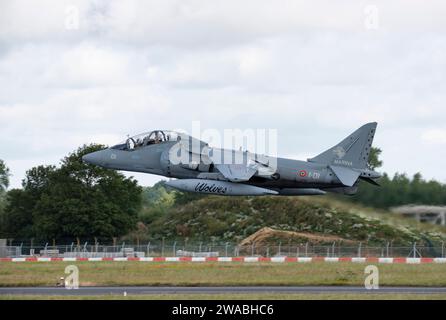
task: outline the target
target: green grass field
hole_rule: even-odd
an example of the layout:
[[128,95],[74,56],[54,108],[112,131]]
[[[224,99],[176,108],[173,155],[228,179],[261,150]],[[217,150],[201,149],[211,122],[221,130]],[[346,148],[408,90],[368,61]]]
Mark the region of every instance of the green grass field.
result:
[[[214,263],[188,263],[100,262],[28,262],[22,263],[0,262],[0,286],[54,286],[61,276],[65,276],[64,272],[66,265],[73,264],[79,267],[79,280],[81,286],[177,286],[199,286],[288,285],[350,285],[363,286],[365,277],[364,269],[367,264],[360,264],[344,262],[334,263],[315,262],[311,263]],[[446,264],[422,264],[418,265],[396,264],[375,264],[379,267],[380,286],[446,286]]]

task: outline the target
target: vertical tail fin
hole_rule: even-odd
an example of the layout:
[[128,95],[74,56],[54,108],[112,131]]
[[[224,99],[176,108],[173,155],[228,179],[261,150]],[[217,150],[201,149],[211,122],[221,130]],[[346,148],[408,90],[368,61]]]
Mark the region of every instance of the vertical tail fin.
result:
[[350,168],[360,169],[362,170],[367,168],[370,152],[377,125],[377,122],[372,122],[364,125],[357,130],[338,144],[332,148],[311,159],[307,160],[311,162],[325,163],[328,165],[338,166]]

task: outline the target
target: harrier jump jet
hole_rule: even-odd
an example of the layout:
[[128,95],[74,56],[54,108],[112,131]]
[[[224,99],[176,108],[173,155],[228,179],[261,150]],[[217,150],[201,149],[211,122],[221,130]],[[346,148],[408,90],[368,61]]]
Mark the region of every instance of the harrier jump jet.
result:
[[165,130],[156,130],[149,133],[127,138],[126,141],[106,149],[87,154],[83,158],[84,162],[111,169],[155,174],[177,179],[166,182],[169,186],[184,191],[221,195],[321,195],[330,192],[352,195],[357,192],[359,180],[378,185],[376,181],[382,176],[369,168],[368,161],[377,123],[368,123],[357,130],[334,147],[306,161],[272,157],[243,151],[215,148],[202,141],[181,133]]

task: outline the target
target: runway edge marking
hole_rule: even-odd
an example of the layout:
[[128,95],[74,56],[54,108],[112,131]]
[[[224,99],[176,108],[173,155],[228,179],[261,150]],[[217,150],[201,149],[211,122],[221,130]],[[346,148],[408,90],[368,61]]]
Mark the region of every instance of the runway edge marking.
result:
[[369,263],[392,264],[425,264],[427,263],[442,264],[446,263],[446,258],[417,258],[395,257],[289,257],[285,256],[275,257],[265,257],[242,256],[238,257],[112,257],[56,257],[26,257],[4,258],[0,258],[0,262],[87,262],[105,262],[109,261],[118,262],[126,262],[130,261],[141,262],[217,262],[225,263],[229,262],[256,263],[307,263],[314,262],[337,263]]

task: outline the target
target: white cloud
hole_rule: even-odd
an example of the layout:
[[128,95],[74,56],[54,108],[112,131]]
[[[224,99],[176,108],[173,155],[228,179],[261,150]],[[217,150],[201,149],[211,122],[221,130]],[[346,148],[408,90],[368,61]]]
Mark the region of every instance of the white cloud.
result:
[[[108,39],[122,41],[181,45],[213,45],[244,42],[263,37],[273,37],[279,34],[290,34],[298,32],[324,31],[341,32],[363,32],[366,16],[364,9],[371,4],[369,1],[358,1],[344,0],[340,1],[318,0],[310,2],[302,0],[276,2],[272,0],[248,0],[241,3],[235,0],[219,2],[192,0],[129,0],[124,2],[117,0],[60,0],[56,2],[49,0],[31,2],[24,0],[5,0],[1,2],[0,19],[0,39],[42,40],[55,38],[61,41],[76,41],[85,36],[91,35]],[[400,31],[405,32],[441,31],[446,25],[444,17],[446,9],[442,0],[433,0],[427,5],[422,0],[377,0],[372,3],[378,10],[380,17],[379,29],[386,32]],[[65,25],[70,12],[67,8],[78,7],[79,19],[79,28],[76,33],[66,29]]]
[[113,85],[122,84],[123,79],[125,81],[129,72],[128,67],[130,56],[116,52],[111,48],[102,48],[86,43],[81,44],[63,51],[56,61],[53,61],[44,74],[44,79],[50,86],[58,86],[62,83],[67,86],[80,87],[86,87],[102,85]]
[[421,139],[425,142],[429,144],[438,145],[442,145],[446,144],[446,129],[432,129],[423,133]]

